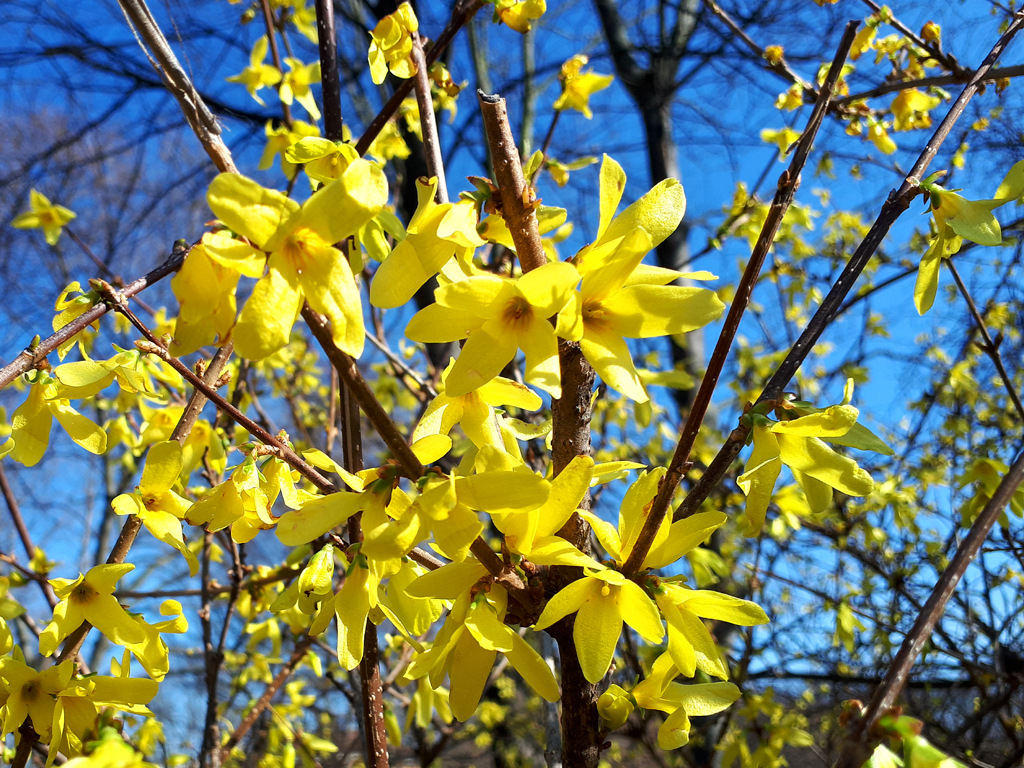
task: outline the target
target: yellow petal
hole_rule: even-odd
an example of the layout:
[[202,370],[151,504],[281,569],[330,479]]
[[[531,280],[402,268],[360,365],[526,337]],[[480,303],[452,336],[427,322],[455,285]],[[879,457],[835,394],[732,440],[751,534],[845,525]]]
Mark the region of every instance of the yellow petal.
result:
[[537,536],[552,536],[558,532],[580,505],[590,486],[590,482],[593,476],[594,462],[590,456],[576,456],[551,483],[549,496],[540,509]]
[[309,542],[336,527],[364,508],[367,502],[362,494],[340,492],[316,499],[304,505],[298,510],[286,512],[279,520],[276,529],[277,538],[287,546],[298,546]]
[[933,305],[939,283],[939,274],[941,265],[942,241],[938,237],[922,258],[918,270],[914,296],[915,306],[919,314],[923,316]]
[[533,690],[547,701],[552,702],[558,701],[560,694],[558,685],[547,663],[540,654],[515,632],[511,632],[512,647],[505,654],[511,664]]
[[335,248],[327,248],[320,251],[309,253],[309,262],[297,277],[302,290],[311,307],[326,316],[331,321],[332,337],[339,349],[355,358],[361,355],[365,341],[365,333],[362,316],[361,298],[348,260]]
[[638,403],[648,402],[649,397],[643,387],[632,360],[627,344],[620,335],[609,329],[592,326],[585,329],[583,339],[579,341],[582,352],[604,382],[610,387]]
[[692,550],[709,539],[713,532],[726,522],[728,516],[716,511],[697,513],[672,523],[666,538],[652,547],[643,564],[643,568],[661,568],[676,562]]
[[428,572],[420,576],[408,586],[407,592],[410,596],[423,598],[430,597],[448,600],[455,600],[488,573],[486,569],[479,561],[471,560],[450,563],[437,570]]
[[[92,420],[76,411],[67,401],[49,401],[47,404],[51,412],[75,443],[92,453],[100,456],[106,451],[107,439],[106,432]],[[18,440],[15,436],[16,446]]]
[[561,398],[560,367],[558,355],[558,341],[554,329],[548,321],[539,316],[534,316],[526,328],[518,334],[518,346],[523,350],[525,358],[524,377],[527,382],[544,390],[554,398]]
[[794,419],[777,423],[772,426],[772,433],[799,436],[828,438],[844,436],[856,423],[859,413],[858,409],[850,405],[833,405],[825,410]]
[[[590,583],[586,596],[576,615],[573,634],[581,668],[586,679],[592,683],[599,683],[610,667],[622,630],[622,587],[607,585],[593,579],[585,579]],[[604,596],[603,591],[609,592]]]
[[291,331],[302,305],[302,295],[297,280],[293,282],[273,266],[267,274],[259,280],[239,316],[234,335],[235,350],[242,357],[252,360],[261,360],[279,350],[288,343]]
[[589,594],[596,580],[589,578],[581,578],[571,583],[558,592],[548,601],[534,626],[535,631],[539,631],[548,627],[570,614],[578,610]]
[[307,226],[321,236],[327,244],[341,243],[354,234],[381,211],[387,201],[388,191],[387,181],[379,166],[366,160],[358,159],[352,161],[340,178],[326,185],[309,199],[302,207],[297,226]]
[[456,479],[456,491],[459,502],[477,510],[498,514],[522,512],[538,508],[547,500],[551,491],[551,485],[535,473],[520,471],[489,471],[484,473]]
[[258,247],[263,248],[287,219],[299,209],[299,204],[277,191],[265,189],[254,181],[235,173],[222,173],[213,180],[207,193],[207,200],[215,215],[231,230],[249,239]]
[[645,639],[652,644],[660,643],[665,633],[660,614],[655,604],[639,585],[627,579],[621,586],[621,609],[622,619]]
[[370,607],[368,589],[369,570],[357,565],[348,576],[338,593],[335,608],[338,621],[337,625],[338,639],[337,647],[339,662],[344,669],[351,670],[357,667],[363,655],[365,631],[368,613]]
[[606,312],[614,316],[614,329],[622,335],[631,338],[647,338],[688,332],[701,328],[720,317],[725,307],[714,291],[696,287],[676,286],[635,285],[621,289],[602,302]]
[[13,449],[11,449],[11,458],[27,467],[34,466],[39,462],[46,450],[52,425],[52,414],[45,399],[44,386],[36,384],[30,387],[28,398],[13,412],[11,420]]
[[439,304],[431,304],[418,312],[408,323],[404,334],[411,340],[426,343],[445,343],[465,338],[482,326],[483,320],[476,314],[446,307]]
[[747,527],[745,535],[750,536],[756,535],[762,527],[777,479],[781,471],[780,442],[768,425],[755,425],[753,429],[753,450],[745,465],[743,474],[737,479],[737,483],[747,497],[745,512]]
[[516,282],[516,288],[536,310],[538,316],[546,319],[557,313],[566,303],[580,280],[579,274],[574,266],[567,262],[553,262],[545,264],[522,275]]
[[465,631],[455,645],[449,676],[451,685],[449,703],[453,714],[458,721],[464,722],[471,718],[475,713],[494,662],[496,655],[496,651],[483,649],[469,631]]
[[606,154],[603,154],[599,180],[600,194],[599,206],[600,214],[597,236],[600,241],[610,223],[617,209],[623,193],[627,179],[625,172],[620,165]]
[[[231,237],[225,232],[220,231],[205,233],[202,238],[202,249],[207,257],[224,268],[230,269],[251,278],[259,278],[263,274],[266,263],[266,254],[262,251],[253,247],[244,241]],[[193,248],[186,259],[186,263],[193,257],[197,249]]]
[[849,458],[838,454],[817,438],[795,438],[779,435],[779,445],[782,462],[851,496],[866,496],[873,490],[874,484],[870,475]]
[[517,349],[516,336],[508,331],[500,320],[488,320],[471,334],[459,355],[446,383],[446,393],[450,396],[455,397],[467,394],[495,378],[515,356]]
[[162,493],[171,489],[177,481],[183,466],[183,455],[181,445],[175,441],[153,443],[148,452],[139,487],[140,492],[144,495]]

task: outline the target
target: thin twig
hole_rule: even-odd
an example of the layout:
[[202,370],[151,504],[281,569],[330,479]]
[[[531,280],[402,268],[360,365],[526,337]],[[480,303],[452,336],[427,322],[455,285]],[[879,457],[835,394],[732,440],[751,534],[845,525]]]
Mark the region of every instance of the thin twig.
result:
[[828,109],[829,103],[856,34],[858,22],[852,20],[847,25],[807,125],[793,155],[789,168],[780,175],[775,196],[758,239],[742,277],[706,372],[702,380],[671,460],[650,511],[623,568],[625,574],[632,576],[640,570],[668,511],[677,486],[690,465],[689,458],[742,319],[768,253],[799,185],[801,174],[812,145]]
[[1002,380],[1023,424],[1024,422],[1024,404],[1011,376],[1007,373],[999,348],[999,344],[992,339],[986,324],[973,299],[954,264],[952,259],[943,259],[944,262],[949,269],[957,285],[969,308],[978,329],[984,340],[984,344],[978,346],[990,357]]
[[[909,207],[915,196],[920,193],[919,183],[938,150],[994,65],[1024,23],[1024,12],[1018,12],[1004,34],[998,40],[937,128],[898,190],[891,191],[874,223],[802,333],[763,390],[758,402],[778,399],[824,331],[832,322],[846,297],[896,221]],[[725,444],[676,510],[675,519],[686,517],[697,510],[722,478],[744,445],[748,430],[741,427],[734,430]]]
[[[0,389],[6,387],[20,375],[36,367],[51,352],[107,313],[111,308],[102,302],[96,305],[36,345],[28,347],[11,362],[0,370]],[[163,264],[120,290],[120,295],[126,299],[135,295],[168,275],[179,270],[190,248],[188,245],[175,244],[171,254]]]
[[[456,4],[450,20],[426,53],[426,63],[427,67],[436,62],[461,28],[486,4],[485,0],[460,0]],[[406,80],[400,84],[377,116],[373,119],[356,144],[356,148],[360,155],[364,155],[376,137],[397,111],[414,86],[413,80]]]
[[879,720],[895,703],[902,691],[919,654],[931,635],[958,583],[977,554],[991,529],[1024,478],[1024,452],[1021,452],[981,511],[947,567],[943,572],[918,616],[866,710],[853,727],[844,744],[837,768],[858,768],[869,758],[878,739],[876,731]]
[[[20,510],[20,506],[7,479],[2,463],[0,463],[0,491],[3,495],[17,532],[30,561],[35,557],[36,548],[32,540]],[[46,573],[37,578],[32,579],[38,583],[52,610],[57,604],[58,600],[46,578]]]
[[437,186],[435,192],[435,203],[442,204],[449,202],[448,192],[434,109],[427,63],[423,50],[421,38],[417,31],[412,31],[412,58],[417,70],[414,77],[416,98],[419,112],[424,152],[428,173],[437,178]]

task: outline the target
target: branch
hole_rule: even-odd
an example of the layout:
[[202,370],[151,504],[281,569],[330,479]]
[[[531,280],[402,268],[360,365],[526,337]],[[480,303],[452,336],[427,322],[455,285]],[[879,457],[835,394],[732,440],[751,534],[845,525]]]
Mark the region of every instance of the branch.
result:
[[[38,366],[49,353],[107,313],[111,308],[104,303],[98,303],[92,308],[39,343],[28,347],[11,362],[0,370],[0,389],[4,388],[22,374]],[[175,244],[171,254],[163,264],[125,287],[118,293],[125,299],[130,298],[161,279],[179,270],[191,246]]]
[[952,259],[943,259],[952,274],[957,285],[967,304],[985,343],[979,346],[991,359],[998,372],[1017,411],[1018,415],[1024,424],[1024,405],[1013,381],[1005,368],[999,348],[999,343],[993,340],[988,330],[984,320],[953,262]]
[[807,125],[793,155],[789,168],[780,175],[775,196],[750,259],[747,264],[706,372],[702,380],[664,478],[639,535],[623,568],[625,575],[632,576],[640,570],[669,509],[676,488],[690,465],[689,456],[698,435],[740,324],[765,260],[784,217],[795,195],[805,163],[828,108],[832,93],[839,79],[859,23],[851,20],[846,28]]
[[[461,28],[470,21],[480,8],[486,4],[485,0],[459,0],[453,11],[452,18],[439,35],[426,55],[426,63],[428,67],[438,60],[440,56]],[[382,109],[366,129],[355,146],[360,155],[364,155],[376,137],[395,113],[415,85],[411,79],[402,82]]]
[[449,202],[445,173],[439,140],[428,71],[428,65],[425,58],[421,38],[417,31],[412,31],[412,58],[417,70],[414,77],[416,97],[420,118],[424,152],[428,173],[438,178],[435,194],[435,203],[442,204]]
[[[4,497],[14,524],[30,561],[34,558],[36,548],[32,541],[20,510],[20,506],[7,479],[2,463],[0,463],[0,490]],[[58,600],[44,575],[34,579],[40,586],[46,600],[50,604],[51,611],[57,604]]]
[[221,128],[179,63],[144,0],[118,0],[127,21],[145,54],[167,88],[176,99],[187,122],[219,170],[223,172],[237,172],[229,150],[221,138]]
[[[947,567],[941,575],[913,626],[905,638],[897,654],[870,703],[849,734],[836,768],[859,768],[870,756],[877,741],[876,728],[880,719],[894,704],[901,693],[917,658],[943,613],[952,594],[967,568],[976,556],[992,527],[1024,478],[1024,452],[1021,452],[975,521]],[[1023,14],[1017,14],[1017,24],[1024,18]]]
[[[1024,23],[1024,13],[1018,12],[1005,33],[1001,36],[939,125],[898,190],[891,191],[871,228],[808,324],[758,398],[758,402],[778,399],[826,328],[830,325],[862,272],[894,224],[919,192],[919,182],[951,130],[1001,55]],[[749,431],[739,427],[734,431],[702,476],[694,485],[675,513],[675,520],[693,514],[710,494],[738,455]]]
[[[960,74],[937,75],[911,80],[884,83],[872,89],[835,100],[836,106],[844,106],[853,102],[914,88],[926,88],[932,86],[953,85],[973,80],[980,70],[961,70]],[[990,69],[980,78],[980,82],[989,83],[1001,79],[1024,76],[1024,65],[1014,65],[1006,67]]]

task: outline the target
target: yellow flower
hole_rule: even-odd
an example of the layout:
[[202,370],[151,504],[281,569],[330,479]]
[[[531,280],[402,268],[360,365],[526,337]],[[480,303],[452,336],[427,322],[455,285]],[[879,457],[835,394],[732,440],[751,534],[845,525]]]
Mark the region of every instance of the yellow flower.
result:
[[766,143],[775,144],[779,149],[780,153],[779,160],[783,161],[786,154],[791,146],[800,138],[801,134],[789,127],[778,130],[768,129],[763,129],[760,133],[760,139]]
[[757,604],[719,592],[708,590],[694,590],[664,581],[655,591],[655,599],[668,625],[668,652],[679,671],[685,676],[693,677],[698,668],[706,674],[728,680],[728,669],[721,658],[713,637],[701,619],[723,621],[740,626],[750,626],[768,623],[768,617]]
[[677,749],[689,743],[690,716],[707,716],[723,711],[740,698],[740,690],[733,684],[725,682],[685,685],[671,681],[677,672],[669,654],[665,653],[656,660],[650,675],[629,693],[640,708],[658,710],[669,714],[658,729],[658,746],[663,749]]
[[[171,280],[171,288],[180,305],[174,328],[174,335],[169,348],[172,355],[179,357],[190,354],[207,345],[214,344],[220,346],[229,341],[236,317],[236,301],[235,294],[238,280],[242,273],[239,269],[224,266],[224,259],[213,260],[205,244],[212,241],[221,247],[213,251],[221,253],[236,246],[245,248],[244,244],[219,233],[205,233],[202,242],[191,249],[181,269]],[[244,273],[250,277],[261,277],[263,264],[258,261]]]
[[92,453],[100,456],[106,451],[107,435],[100,426],[74,409],[62,394],[62,388],[58,380],[42,372],[38,372],[25,402],[14,411],[11,421],[12,431],[9,443],[11,458],[25,466],[33,466],[39,462],[48,446],[51,427],[54,416],[75,443]]
[[33,727],[43,740],[48,741],[51,733],[56,696],[68,686],[74,670],[74,663],[69,660],[40,672],[29,667],[20,659],[12,657],[0,658],[0,690],[5,693],[6,704],[3,708],[3,726],[0,741],[5,740],[8,734],[16,733],[27,717],[31,718]]
[[585,576],[573,582],[552,597],[543,610],[534,627],[538,631],[547,628],[571,613],[576,612],[573,629],[574,642],[584,676],[592,683],[598,683],[609,670],[625,622],[650,643],[659,644],[664,637],[664,628],[656,605],[641,587],[617,571],[585,569]]
[[145,642],[145,632],[124,610],[113,595],[114,587],[120,578],[135,568],[133,564],[105,564],[94,567],[76,579],[51,579],[50,583],[60,601],[54,609],[53,619],[40,635],[40,653],[47,656],[53,654],[59,643],[81,625],[86,620],[116,645]]
[[155,443],[149,450],[137,493],[121,494],[113,499],[111,504],[117,515],[136,515],[154,537],[179,551],[188,562],[191,576],[195,576],[199,568],[198,560],[184,540],[181,523],[192,504],[171,489],[177,484],[183,467],[183,453],[181,445],[174,441]]
[[523,34],[531,29],[531,22],[541,17],[546,11],[546,0],[496,0],[493,20],[502,22],[514,30]]
[[403,159],[409,157],[411,151],[403,138],[395,120],[390,120],[375,138],[368,149],[367,154],[382,164],[393,158]]
[[410,595],[455,600],[454,604],[444,624],[435,637],[429,649],[416,655],[404,675],[410,679],[428,678],[432,688],[439,688],[446,674],[450,683],[449,706],[456,719],[464,723],[475,713],[497,654],[501,652],[532,689],[547,701],[556,702],[559,697],[558,685],[543,658],[517,633],[504,623],[509,596],[504,588],[494,583],[487,592],[474,593],[473,586],[488,573],[478,561],[468,560],[462,563],[454,563],[420,577],[409,588]]
[[847,396],[844,403],[819,410],[804,402],[781,402],[775,411],[783,420],[773,421],[755,412],[751,414],[753,450],[737,483],[747,496],[746,510],[747,536],[756,535],[761,529],[782,464],[788,465],[804,491],[811,511],[815,513],[823,511],[832,503],[833,488],[851,496],[866,496],[875,488],[871,476],[851,459],[837,453],[827,446],[823,440],[839,445],[891,455],[891,449],[868,429],[857,423],[859,411],[848,403],[852,393],[852,381],[847,383]]
[[284,153],[284,158],[290,163],[301,166],[310,178],[324,183],[328,183],[340,177],[352,162],[358,158],[358,154],[352,145],[317,137],[305,137],[294,144]]
[[453,358],[443,373],[438,395],[429,404],[412,436],[414,442],[422,437],[435,434],[446,435],[459,423],[467,436],[479,449],[486,445],[502,446],[503,442],[495,417],[494,406],[507,405],[532,411],[539,409],[542,404],[541,398],[525,386],[499,376],[472,392],[456,397],[446,394],[445,383],[454,365]]
[[468,268],[475,248],[486,244],[476,232],[477,218],[473,202],[468,200],[438,205],[434,200],[438,177],[424,178],[417,179],[418,207],[409,224],[406,235],[380,265],[371,283],[370,300],[373,305],[382,308],[395,308],[407,303],[420,288],[443,268],[453,257]]
[[408,79],[415,75],[416,69],[410,57],[412,46],[411,33],[418,30],[418,21],[411,5],[404,1],[395,12],[382,18],[371,34],[368,58],[373,82],[378,85],[383,83],[389,71],[399,78]]
[[[239,317],[234,333],[235,349],[241,357],[261,360],[285,346],[304,299],[331,321],[334,341],[346,353],[358,358],[365,342],[360,298],[349,261],[333,245],[353,235],[382,209],[387,199],[387,182],[379,168],[368,161],[354,160],[340,178],[323,187],[301,206],[279,192],[263,188],[254,181],[236,174],[220,174],[211,184],[207,197],[211,209],[230,230],[247,238],[256,251],[270,252],[268,273],[259,280]],[[216,259],[216,252],[206,243],[207,252]]]
[[407,325],[406,334],[412,341],[443,343],[469,337],[447,379],[446,393],[454,397],[464,395],[491,381],[515,356],[518,349],[522,349],[526,359],[525,379],[556,397],[561,396],[556,332],[547,319],[558,313],[572,298],[579,276],[573,265],[565,262],[546,263],[515,280],[491,275],[479,275],[442,286],[435,294],[436,302],[417,313]]
[[62,206],[52,204],[49,199],[34,189],[30,189],[30,211],[17,215],[12,222],[13,227],[21,229],[43,228],[46,242],[53,247],[59,240],[63,226],[76,217],[75,213]]
[[320,136],[318,126],[308,124],[300,120],[293,120],[291,130],[283,124],[276,129],[272,128],[272,121],[268,121],[265,126],[265,134],[267,138],[267,142],[258,165],[258,170],[267,170],[272,166],[275,156],[281,155],[281,169],[287,179],[292,179],[297,171],[297,166],[286,158],[286,152],[290,147],[304,138]]
[[[57,313],[52,320],[52,328],[56,332],[92,308],[99,300],[99,296],[95,291],[83,292],[80,283],[75,281],[66,286],[57,299],[54,308]],[[83,353],[87,351],[90,341],[91,332],[87,329],[58,345],[57,352],[60,360],[64,360],[71,348],[78,342]],[[98,330],[100,324],[96,322],[91,325],[91,329]],[[72,294],[79,294],[72,298]]]
[[999,245],[1002,241],[1000,225],[992,212],[995,208],[1020,199],[1024,193],[1024,161],[1019,161],[1008,171],[992,199],[970,201],[953,192],[946,191],[936,184],[922,183],[923,187],[929,192],[935,232],[935,236],[920,262],[915,289],[915,305],[920,315],[925,314],[933,305],[939,282],[939,271],[942,258],[947,258],[959,252],[964,238],[981,245]]
[[574,109],[582,113],[587,119],[591,119],[593,115],[589,105],[589,99],[591,95],[607,88],[614,81],[614,76],[595,74],[590,70],[582,71],[588,60],[588,56],[577,54],[563,64],[559,78],[562,84],[562,92],[552,107],[558,111],[569,109]]
[[868,117],[867,122],[867,139],[872,142],[878,150],[887,155],[892,154],[897,150],[897,146],[888,134],[887,129],[890,125],[873,117]]
[[713,291],[687,286],[671,286],[665,284],[685,275],[669,270],[641,267],[641,260],[657,243],[643,225],[650,221],[655,222],[653,229],[670,232],[678,225],[685,209],[685,198],[678,182],[658,185],[642,199],[643,216],[634,218],[629,210],[612,222],[625,182],[625,174],[615,161],[606,156],[601,171],[601,214],[598,240],[577,256],[583,277],[576,316],[570,324],[565,314],[560,319],[559,334],[566,338],[578,339],[582,352],[607,385],[638,402],[647,402],[649,398],[635,368],[625,339],[672,335],[695,330],[718,318],[725,308]]
[[266,36],[262,36],[254,43],[250,56],[250,66],[245,68],[240,74],[226,78],[226,81],[243,84],[250,95],[260,104],[265,106],[265,102],[260,98],[257,92],[264,87],[271,87],[277,85],[281,80],[282,76],[280,71],[272,65],[263,63],[268,50],[268,40]]
[[891,105],[891,110],[894,117],[894,131],[906,131],[918,128],[928,128],[931,124],[931,119],[927,112],[942,103],[940,98],[923,93],[915,88],[902,91],[896,96]]
[[282,77],[279,93],[282,102],[291,105],[296,100],[302,105],[314,121],[319,120],[321,115],[309,85],[321,82],[320,62],[314,62],[306,66],[300,60],[286,56],[284,61],[291,70]]

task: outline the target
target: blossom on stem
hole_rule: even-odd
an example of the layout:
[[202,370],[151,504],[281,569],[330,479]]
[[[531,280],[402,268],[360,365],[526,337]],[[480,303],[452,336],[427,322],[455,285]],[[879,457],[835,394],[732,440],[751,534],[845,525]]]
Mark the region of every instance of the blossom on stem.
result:
[[11,224],[14,228],[25,229],[42,229],[47,243],[52,246],[56,245],[59,240],[63,227],[69,222],[76,217],[75,213],[67,208],[51,203],[49,199],[34,189],[30,189],[30,210],[15,217]]

